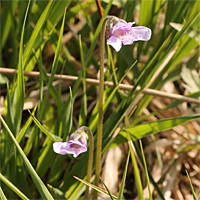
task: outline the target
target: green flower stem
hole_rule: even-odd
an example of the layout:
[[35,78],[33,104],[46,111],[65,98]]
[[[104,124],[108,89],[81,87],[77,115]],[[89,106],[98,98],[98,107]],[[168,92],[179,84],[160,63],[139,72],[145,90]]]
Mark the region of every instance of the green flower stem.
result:
[[[87,131],[89,136],[90,144],[89,157],[88,161],[87,174],[87,182],[91,183],[90,182],[92,172],[93,156],[94,147],[94,143],[92,131],[87,127],[85,126],[83,126],[81,127],[77,130],[86,131]],[[89,199],[89,186],[86,185],[85,198],[85,199]]]
[[[100,38],[100,74],[99,93],[99,117],[98,124],[97,141],[97,145],[96,158],[96,162],[95,181],[95,185],[98,186],[101,166],[101,156],[102,142],[102,138],[103,120],[103,101],[104,83],[104,61],[105,43],[105,37],[106,25],[107,21],[117,17],[112,16],[108,16],[106,17],[105,17],[103,22],[102,27]],[[95,189],[94,194],[94,198],[92,199],[97,199],[98,195],[98,193]]]

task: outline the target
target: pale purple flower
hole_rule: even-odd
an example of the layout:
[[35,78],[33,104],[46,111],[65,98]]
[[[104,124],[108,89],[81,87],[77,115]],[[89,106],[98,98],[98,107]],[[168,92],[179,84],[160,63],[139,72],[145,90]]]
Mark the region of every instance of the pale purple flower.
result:
[[151,29],[148,28],[143,26],[133,27],[131,26],[136,22],[131,22],[127,23],[119,22],[120,23],[116,23],[109,32],[109,39],[107,40],[107,44],[112,46],[117,52],[121,49],[122,45],[122,43],[125,45],[130,45],[135,41],[141,40],[146,41],[148,41],[151,37]]
[[62,155],[69,154],[73,154],[74,157],[76,157],[80,154],[87,151],[87,138],[88,138],[87,134],[83,131],[81,132],[76,132],[72,134],[71,135],[69,141],[65,142],[57,142],[53,143],[53,148],[54,152]]

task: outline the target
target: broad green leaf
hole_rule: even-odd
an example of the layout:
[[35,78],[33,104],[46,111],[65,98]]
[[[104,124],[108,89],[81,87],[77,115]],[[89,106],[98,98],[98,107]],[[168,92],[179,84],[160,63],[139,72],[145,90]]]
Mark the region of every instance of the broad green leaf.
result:
[[158,132],[167,130],[192,120],[200,118],[200,116],[198,113],[197,115],[185,116],[177,117],[173,118],[163,119],[155,121],[142,124],[134,126],[130,128],[120,131],[119,133],[113,141],[113,144],[117,145],[121,144],[125,142],[127,137],[127,131],[130,133],[131,137],[132,140],[136,140],[144,137],[148,135],[153,134]]

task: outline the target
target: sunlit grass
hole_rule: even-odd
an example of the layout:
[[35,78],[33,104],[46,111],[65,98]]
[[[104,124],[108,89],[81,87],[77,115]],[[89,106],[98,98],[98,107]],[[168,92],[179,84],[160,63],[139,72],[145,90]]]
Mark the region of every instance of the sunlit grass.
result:
[[[200,129],[199,118],[199,88],[197,71],[199,62],[199,36],[200,28],[199,21],[199,1],[166,1],[162,0],[152,1],[143,0],[139,1],[101,1],[103,16],[99,15],[95,1],[91,0],[78,1],[1,1],[1,47],[0,68],[1,95],[0,102],[1,136],[0,148],[1,178],[0,198],[5,199],[60,199],[75,199],[84,198],[85,184],[89,185],[101,195],[105,193],[114,199],[118,198],[133,199],[137,196],[144,199],[165,198],[183,199],[188,198],[200,198],[197,193],[198,189],[197,185],[200,169],[198,165],[199,138],[198,133]],[[99,65],[99,37],[103,20],[108,15],[113,15],[129,22],[135,21],[137,25],[149,27],[152,31],[151,41],[145,42],[135,42],[129,46],[124,46],[118,53],[111,47],[105,46],[106,52],[104,58],[104,62],[106,70],[104,91],[102,96],[104,100],[103,109],[104,117],[102,139],[102,159],[101,176],[105,178],[99,183],[99,187],[93,185],[94,173],[90,183],[85,182],[87,171],[88,152],[83,153],[75,159],[70,155],[56,155],[53,151],[53,141],[66,141],[71,133],[81,126],[88,126],[94,134],[94,161],[96,149],[99,99],[98,77]],[[123,156],[116,172],[112,171],[118,179],[114,190],[110,187],[108,178],[104,174],[104,162],[108,162],[107,152],[112,151],[115,146],[119,146]],[[140,150],[138,140],[141,139],[144,152]],[[129,150],[133,159],[129,160]],[[95,172],[95,161],[92,168]],[[23,69],[27,74],[23,75]],[[174,176],[172,180],[168,178]]]

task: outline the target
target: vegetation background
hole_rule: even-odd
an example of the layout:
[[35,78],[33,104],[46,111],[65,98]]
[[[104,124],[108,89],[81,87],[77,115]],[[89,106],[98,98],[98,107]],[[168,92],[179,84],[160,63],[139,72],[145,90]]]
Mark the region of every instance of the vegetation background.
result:
[[[106,46],[105,65],[105,80],[113,83],[113,88],[105,85],[104,121],[102,147],[102,177],[109,191],[118,198],[131,199],[135,198],[152,199],[200,199],[200,157],[199,153],[200,143],[199,107],[200,103],[199,55],[200,33],[200,1],[136,0],[102,0],[98,9],[98,1],[93,0],[39,1],[1,1],[1,36],[0,79],[1,86],[0,107],[1,120],[0,165],[0,178],[1,182],[0,193],[1,199],[84,199],[85,184],[77,180],[73,176],[86,180],[88,152],[82,154],[75,159],[70,155],[63,156],[54,154],[52,146],[53,142],[59,140],[66,141],[69,134],[75,131],[78,127],[87,126],[92,130],[96,142],[96,132],[98,120],[98,89],[97,84],[99,65],[99,36],[103,19],[106,15],[114,15],[129,22],[135,21],[136,26],[140,25],[148,27],[152,30],[152,39],[147,42],[135,42],[130,46],[123,46],[120,52],[116,53],[111,47]],[[105,199],[104,193],[100,191],[101,198]],[[101,181],[99,187],[105,189]],[[102,8],[103,16],[98,11]],[[127,159],[130,152],[131,160]],[[110,194],[110,198],[116,198]]]

